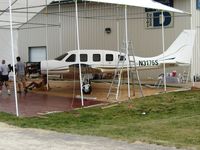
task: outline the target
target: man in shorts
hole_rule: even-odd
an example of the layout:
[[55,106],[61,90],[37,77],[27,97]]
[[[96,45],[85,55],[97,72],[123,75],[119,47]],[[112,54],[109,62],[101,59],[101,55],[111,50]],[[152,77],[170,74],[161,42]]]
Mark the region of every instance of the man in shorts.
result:
[[10,95],[10,91],[8,82],[9,78],[8,76],[10,71],[8,66],[6,65],[6,61],[4,60],[2,60],[2,64],[0,66],[1,77],[0,80],[0,96],[2,93],[2,88],[5,83],[5,87],[7,88],[8,95]]
[[21,82],[22,84],[24,89],[25,95],[27,92],[26,85],[25,70],[25,65],[22,61],[21,63],[21,59],[19,56],[15,59],[17,59],[16,70],[16,76],[18,87],[18,93],[21,93]]

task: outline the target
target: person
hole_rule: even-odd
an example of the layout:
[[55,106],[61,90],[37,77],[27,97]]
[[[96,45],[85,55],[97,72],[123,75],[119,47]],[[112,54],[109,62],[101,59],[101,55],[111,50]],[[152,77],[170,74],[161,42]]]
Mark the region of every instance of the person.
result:
[[21,83],[22,83],[24,90],[25,93],[27,93],[26,85],[25,70],[25,65],[22,61],[21,63],[21,59],[19,56],[15,59],[17,60],[16,67],[16,76],[18,87],[18,93],[21,93]]
[[6,86],[7,90],[8,95],[10,95],[10,91],[8,82],[9,78],[8,75],[9,77],[9,72],[10,72],[9,68],[6,64],[6,61],[4,60],[2,60],[2,63],[0,67],[1,76],[0,79],[0,96],[2,93],[2,88],[5,83],[5,88]]
[[175,69],[174,71],[173,69],[172,73],[172,77],[176,77],[177,74]]
[[[31,82],[27,87],[26,85],[26,89],[32,90],[33,88],[42,89],[46,89],[47,81],[47,75],[42,75],[42,80],[38,82],[32,81],[34,82]],[[48,84],[48,89],[50,89],[49,85]]]

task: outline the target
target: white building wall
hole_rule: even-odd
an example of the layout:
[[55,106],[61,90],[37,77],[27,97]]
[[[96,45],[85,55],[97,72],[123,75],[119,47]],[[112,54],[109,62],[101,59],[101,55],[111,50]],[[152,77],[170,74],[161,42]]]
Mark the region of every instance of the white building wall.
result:
[[[6,64],[12,64],[12,56],[11,41],[11,37],[10,30],[8,29],[0,29],[0,46],[1,44],[0,51],[0,64],[3,59],[6,60]],[[14,56],[17,56],[18,54],[18,45],[17,41],[18,37],[18,33],[17,31],[13,31],[13,40]]]
[[191,0],[192,6],[191,4],[192,8],[191,6],[192,14],[192,25],[191,23],[192,29],[196,30],[196,38],[194,48],[192,62],[192,73],[193,77],[195,75],[200,75],[200,60],[199,62],[200,58],[200,9],[197,9],[196,6],[196,0]]

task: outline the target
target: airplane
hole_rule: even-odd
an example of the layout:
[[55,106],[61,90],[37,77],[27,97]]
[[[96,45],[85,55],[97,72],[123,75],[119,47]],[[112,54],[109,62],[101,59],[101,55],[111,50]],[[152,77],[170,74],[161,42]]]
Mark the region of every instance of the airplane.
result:
[[[70,67],[74,66],[78,67],[78,63],[79,57],[80,59],[80,63],[83,68],[87,67],[100,70],[102,72],[112,72],[118,67],[123,64],[124,68],[126,68],[128,61],[130,67],[136,63],[137,70],[142,70],[146,69],[159,68],[164,64],[168,67],[177,66],[190,65],[195,36],[195,30],[184,30],[171,45],[165,52],[157,56],[151,57],[145,57],[131,56],[127,59],[125,53],[121,53],[117,51],[109,50],[99,50],[95,49],[85,50],[80,50],[78,53],[78,50],[72,50],[58,57],[53,60],[45,60],[40,62],[40,66],[41,74],[46,74],[48,69],[48,74],[65,74],[70,71]],[[78,55],[80,53],[80,57]]]

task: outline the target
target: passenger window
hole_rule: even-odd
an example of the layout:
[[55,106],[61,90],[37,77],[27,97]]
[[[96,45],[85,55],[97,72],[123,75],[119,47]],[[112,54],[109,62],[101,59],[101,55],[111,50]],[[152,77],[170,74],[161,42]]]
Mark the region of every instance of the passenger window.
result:
[[94,62],[98,62],[101,61],[101,55],[99,54],[93,54],[93,60]]
[[80,54],[80,61],[83,62],[87,62],[88,58],[87,54]]
[[106,61],[113,61],[113,54],[106,54]]
[[66,62],[75,62],[76,60],[76,55],[74,54],[70,55],[66,60]]

